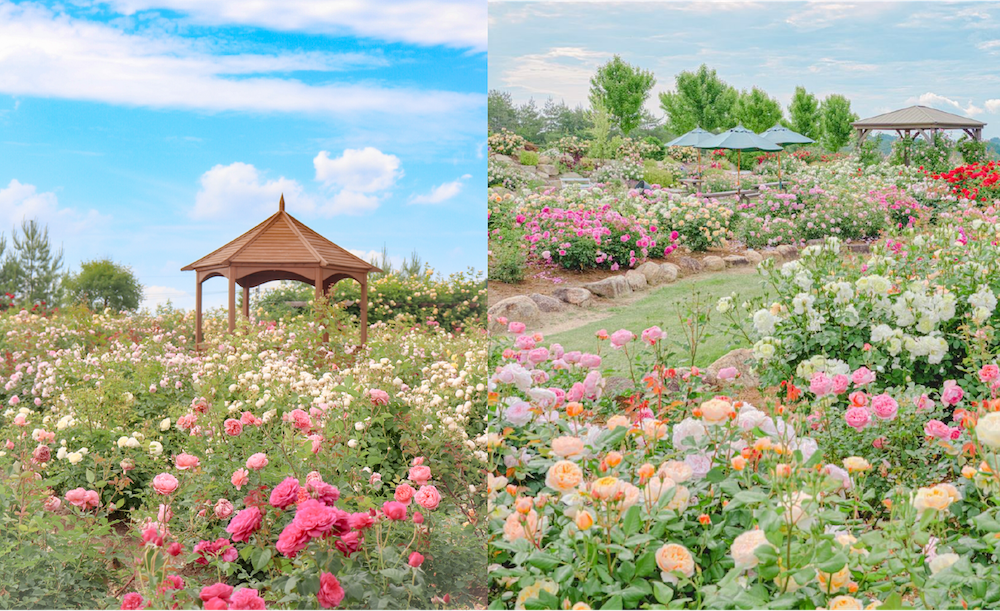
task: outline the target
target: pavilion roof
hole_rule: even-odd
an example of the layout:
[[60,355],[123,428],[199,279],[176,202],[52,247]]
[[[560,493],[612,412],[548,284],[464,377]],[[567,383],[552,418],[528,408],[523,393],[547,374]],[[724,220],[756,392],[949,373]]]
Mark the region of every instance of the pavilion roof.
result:
[[282,196],[276,213],[234,240],[196,261],[182,268],[183,271],[229,266],[235,264],[317,264],[325,268],[381,273],[382,270],[330,241],[284,211],[284,201]]
[[916,105],[851,123],[854,128],[883,129],[972,129],[985,127],[986,123],[966,117],[921,105]]

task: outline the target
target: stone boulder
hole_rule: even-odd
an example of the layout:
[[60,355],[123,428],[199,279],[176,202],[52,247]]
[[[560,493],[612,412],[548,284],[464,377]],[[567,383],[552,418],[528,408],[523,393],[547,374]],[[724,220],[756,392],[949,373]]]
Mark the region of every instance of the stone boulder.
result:
[[537,293],[534,293],[528,296],[538,307],[540,311],[544,313],[559,312],[563,311],[565,308],[565,304],[558,299],[545,295]]
[[678,266],[672,263],[662,263],[660,265],[661,279],[662,283],[671,283],[677,280],[680,270]]
[[633,292],[638,291],[646,290],[648,286],[646,276],[642,273],[636,270],[630,270],[625,273],[625,278]]
[[585,284],[584,287],[592,293],[604,297],[614,299],[632,294],[632,290],[629,283],[623,275],[615,275],[596,282]]
[[726,267],[726,261],[721,257],[713,255],[703,257],[702,261],[707,271],[717,272],[718,271],[723,271]]
[[495,161],[507,163],[513,163],[513,159],[506,155],[498,154],[492,156]]
[[724,355],[707,367],[707,370],[717,377],[720,370],[729,367],[733,367],[739,372],[739,376],[732,382],[736,385],[743,387],[757,387],[759,380],[755,370],[756,362],[753,356],[753,350],[744,348],[734,350]]
[[751,249],[746,251],[744,255],[747,259],[751,265],[755,266],[762,262],[764,257],[756,251]]
[[725,263],[726,267],[745,267],[750,265],[750,261],[746,256],[738,255],[729,255],[723,258]]
[[663,274],[660,265],[651,261],[647,261],[636,268],[636,271],[644,275],[646,281],[649,286],[656,286],[665,282],[662,278]]
[[554,165],[546,164],[541,164],[537,166],[537,170],[540,174],[544,174],[547,176],[554,176],[559,173]]
[[776,247],[777,252],[781,255],[782,258],[789,260],[797,257],[798,253],[798,249],[796,247],[789,245],[780,245]]
[[538,321],[541,312],[537,304],[527,296],[519,295],[499,301],[488,309],[488,314],[491,320],[490,331],[495,333],[505,331],[506,325],[495,322],[498,317],[504,317],[510,322],[518,321],[530,325]]
[[702,262],[692,257],[683,256],[679,258],[678,263],[679,269],[685,273],[682,275],[689,275],[699,273],[704,270],[705,266]]
[[553,296],[563,302],[573,305],[584,307],[588,306],[592,299],[592,294],[587,288],[573,287],[561,287],[553,290]]

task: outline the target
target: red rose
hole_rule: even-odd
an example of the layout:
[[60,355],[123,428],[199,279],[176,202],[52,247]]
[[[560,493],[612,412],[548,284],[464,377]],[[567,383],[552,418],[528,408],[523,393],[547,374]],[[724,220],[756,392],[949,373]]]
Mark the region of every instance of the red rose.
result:
[[333,574],[325,572],[321,574],[320,583],[320,589],[317,595],[319,604],[324,608],[336,608],[344,599],[345,593],[339,581]]

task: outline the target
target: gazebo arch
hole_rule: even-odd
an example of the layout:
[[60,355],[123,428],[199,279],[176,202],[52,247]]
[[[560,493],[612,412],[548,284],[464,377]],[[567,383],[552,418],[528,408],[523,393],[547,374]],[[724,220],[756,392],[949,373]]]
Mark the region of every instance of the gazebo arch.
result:
[[228,324],[230,333],[236,329],[236,284],[243,288],[243,314],[249,319],[249,290],[264,283],[279,280],[293,280],[314,285],[316,299],[326,294],[336,282],[348,278],[356,280],[360,285],[361,344],[367,342],[368,274],[381,270],[328,240],[285,212],[285,201],[281,195],[278,212],[238,238],[182,269],[196,272],[196,346],[200,348],[203,341],[202,324],[202,284],[212,277],[224,277],[228,279]]
[[[926,141],[930,142],[935,132],[947,130],[961,130],[973,140],[981,141],[983,129],[986,123],[959,115],[920,105],[917,105],[851,123],[857,134],[857,145],[859,149],[867,136],[874,131],[895,131],[900,138],[922,135]],[[905,163],[910,164],[908,158]]]

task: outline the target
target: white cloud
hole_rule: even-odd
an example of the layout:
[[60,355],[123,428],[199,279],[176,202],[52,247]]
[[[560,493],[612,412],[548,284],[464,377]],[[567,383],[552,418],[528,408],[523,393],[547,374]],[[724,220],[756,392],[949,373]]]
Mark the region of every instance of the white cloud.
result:
[[815,73],[826,72],[833,70],[839,70],[849,72],[875,72],[879,67],[873,64],[862,63],[846,60],[837,60],[829,58],[822,58],[808,68],[809,72]]
[[314,0],[215,0],[110,0],[109,4],[119,11],[128,14],[141,10],[164,8],[187,13],[195,22],[214,25],[227,24],[245,24],[276,30],[339,34],[351,32],[364,37],[425,45],[442,45],[486,51],[487,41],[487,3],[482,1],[456,0],[381,0],[375,2],[359,0],[318,1]]
[[22,220],[38,219],[39,223],[48,227],[50,236],[57,244],[65,236],[73,237],[87,231],[102,222],[109,221],[110,217],[101,215],[93,209],[83,213],[71,208],[60,208],[56,194],[52,192],[39,192],[34,185],[22,183],[15,179],[4,188],[0,188],[0,231],[6,232],[12,227],[20,227]]
[[992,54],[996,54],[1000,53],[1000,39],[996,40],[990,40],[981,42],[976,45],[978,49],[989,52]]
[[464,185],[464,181],[470,179],[471,175],[465,174],[457,180],[446,182],[434,188],[427,194],[413,196],[410,200],[410,204],[438,204],[446,201],[458,195],[461,191]]
[[279,198],[284,194],[288,205],[294,205],[294,210],[310,212],[315,206],[312,198],[305,194],[303,188],[297,181],[283,177],[267,181],[253,165],[240,162],[236,162],[229,165],[216,165],[201,176],[201,188],[196,196],[195,206],[191,212],[191,217],[195,219],[217,219],[248,215],[258,216],[277,212]]
[[911,104],[915,103],[934,107],[949,106],[968,115],[975,115],[983,112],[983,108],[977,107],[970,101],[968,105],[964,107],[958,101],[931,92],[927,92],[916,98],[908,98],[907,103]]
[[[370,250],[366,251],[358,249],[347,249],[354,255],[377,266],[381,264],[382,260],[382,250]],[[390,263],[396,270],[404,264],[404,257],[389,254],[388,257]]]
[[366,194],[348,190],[343,190],[336,194],[320,208],[320,212],[326,216],[330,216],[343,214],[348,215],[359,215],[376,210],[379,206],[381,202],[381,198],[376,195]]
[[[162,108],[337,114],[369,112],[425,116],[447,115],[457,112],[478,111],[484,103],[485,95],[348,83],[312,85],[288,78],[279,78],[268,74],[293,70],[335,70],[385,61],[362,54],[299,53],[272,55],[214,55],[201,51],[197,43],[182,37],[159,33],[146,35],[130,34],[104,23],[73,18],[34,4],[17,4],[0,0],[0,92],[15,95],[30,95]],[[238,6],[247,12],[260,3],[240,2]],[[309,2],[316,5],[341,4]]]
[[984,104],[987,111],[991,113],[1000,113],[1000,99],[988,99]]
[[397,179],[402,176],[399,158],[394,155],[386,154],[375,148],[369,146],[362,149],[346,149],[340,157],[330,159],[328,151],[322,151],[314,158],[313,162],[316,172],[316,180],[323,182],[326,187],[340,187],[346,190],[365,193],[391,188]]
[[545,53],[523,55],[514,59],[514,65],[502,75],[501,80],[506,87],[520,88],[532,93],[550,95],[554,92],[559,92],[559,98],[571,106],[588,103],[590,80],[598,66],[609,58],[608,54],[577,47],[553,47]]
[[191,308],[194,302],[193,298],[189,292],[171,287],[165,286],[148,286],[143,288],[143,299],[141,304],[141,308],[147,308],[153,311],[159,305],[166,304],[169,300],[174,307],[186,308]]

